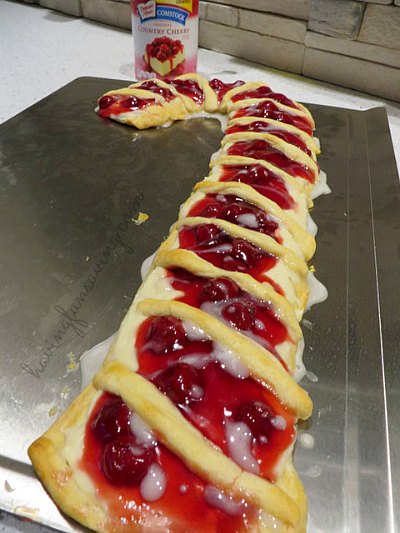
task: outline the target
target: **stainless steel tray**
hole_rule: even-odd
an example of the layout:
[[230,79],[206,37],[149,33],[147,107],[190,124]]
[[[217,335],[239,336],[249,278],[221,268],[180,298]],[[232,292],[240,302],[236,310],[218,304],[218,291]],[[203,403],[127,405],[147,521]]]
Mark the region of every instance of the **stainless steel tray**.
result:
[[[207,173],[209,158],[222,136],[219,124],[211,120],[193,120],[175,124],[170,128],[140,132],[100,119],[93,111],[98,95],[127,82],[81,77],[0,126],[1,172],[0,219],[1,339],[0,508],[68,532],[79,529],[60,514],[33,474],[26,453],[27,446],[49,426],[58,411],[65,408],[80,388],[79,357],[84,351],[115,332],[139,284],[140,263],[156,249],[176,216],[179,204],[189,195],[192,185]],[[312,375],[303,382],[314,400],[314,416],[299,432],[312,435],[316,444],[309,450],[297,444],[294,460],[309,496],[310,532],[395,532],[400,525],[400,512],[394,503],[400,501],[400,365],[398,355],[400,286],[399,281],[400,230],[399,185],[385,110],[381,108],[365,112],[311,105],[323,151],[319,164],[327,172],[332,194],[316,200],[313,216],[319,227],[317,253],[313,261],[319,278],[327,285],[330,298],[307,313],[304,330],[306,339],[305,362]],[[137,227],[132,220],[141,211],[150,214],[150,220]]]

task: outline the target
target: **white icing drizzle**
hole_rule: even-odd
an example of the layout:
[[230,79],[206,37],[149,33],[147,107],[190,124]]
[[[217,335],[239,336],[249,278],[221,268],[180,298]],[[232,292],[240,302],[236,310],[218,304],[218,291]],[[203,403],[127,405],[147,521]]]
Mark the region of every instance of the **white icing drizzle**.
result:
[[246,424],[242,422],[232,422],[226,419],[225,424],[225,428],[229,453],[230,457],[240,466],[245,470],[258,475],[260,472],[259,466],[251,451],[252,433]]
[[307,219],[307,230],[311,235],[315,237],[317,233],[318,229],[317,225],[316,224],[309,213],[308,212]]
[[255,321],[255,328],[260,331],[264,331],[265,329],[265,325],[261,320],[257,319]]
[[226,128],[229,118],[228,116],[220,113],[208,113],[204,111],[200,112],[191,114],[185,116],[184,120],[189,120],[195,118],[209,118],[218,120],[220,123],[223,132]]
[[201,369],[206,367],[212,360],[213,359],[209,356],[205,356],[201,354],[189,354],[191,355],[184,356],[179,359],[179,362],[190,364],[192,366],[198,369]]
[[80,366],[82,379],[81,380],[81,390],[83,390],[92,380],[95,374],[99,371],[106,356],[110,348],[116,334],[114,334],[108,338],[87,351],[83,354],[80,360]]
[[218,343],[214,342],[213,344],[214,348],[211,354],[221,365],[221,366],[226,372],[239,379],[245,379],[249,377],[249,372],[245,365],[241,362],[238,356],[232,351]]
[[309,272],[307,280],[309,288],[309,295],[308,300],[307,309],[309,309],[314,305],[322,302],[326,300],[328,296],[328,292],[326,287],[316,278],[313,272]]
[[208,340],[209,338],[202,329],[192,323],[185,321],[182,322],[185,333],[190,341],[195,341]]
[[310,382],[314,383],[318,382],[318,376],[316,374],[309,370],[308,369],[306,373],[306,377]]
[[141,266],[141,270],[140,270],[142,282],[146,278],[149,272],[155,256],[158,250],[156,250],[156,251],[144,260]]
[[204,498],[208,505],[219,509],[225,512],[230,515],[237,515],[242,514],[245,506],[244,502],[235,500],[230,496],[225,495],[223,491],[212,485],[207,485],[204,490]]
[[130,428],[132,433],[135,437],[138,445],[140,445],[146,448],[155,446],[157,442],[151,429],[135,411],[130,416]]
[[167,484],[167,478],[165,473],[161,466],[154,462],[149,468],[148,472],[142,481],[140,485],[140,492],[144,500],[151,502],[155,501],[161,498],[166,490]]
[[304,449],[311,449],[314,447],[315,443],[314,437],[311,434],[307,433],[301,433],[298,438],[299,442]]
[[253,229],[258,229],[259,225],[257,218],[254,214],[250,213],[246,213],[248,214],[242,214],[237,217],[237,221],[238,225]]
[[217,252],[215,253],[223,252],[227,252],[227,253],[231,252],[232,248],[232,244],[228,243],[224,243],[222,244],[210,247],[207,247],[207,252]]
[[305,366],[303,362],[303,353],[305,345],[304,340],[302,337],[298,343],[295,356],[295,369],[293,377],[297,383],[301,381],[301,379],[305,376],[306,372],[306,370]]
[[271,418],[270,422],[273,427],[278,430],[283,431],[286,429],[287,425],[285,418],[279,415],[276,416]]
[[319,175],[319,179],[312,190],[311,194],[311,198],[314,199],[322,195],[330,194],[331,190],[327,183],[327,176],[325,172],[324,171],[320,171]]
[[259,510],[259,519],[263,527],[269,531],[277,533],[279,533],[284,530],[283,529],[283,524],[280,520],[273,516],[261,510],[260,512]]

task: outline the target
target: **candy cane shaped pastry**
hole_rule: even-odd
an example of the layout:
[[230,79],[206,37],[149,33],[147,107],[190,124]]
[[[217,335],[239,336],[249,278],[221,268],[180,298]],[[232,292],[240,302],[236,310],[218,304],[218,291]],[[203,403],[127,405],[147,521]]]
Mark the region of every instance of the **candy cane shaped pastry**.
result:
[[319,170],[316,161],[320,146],[312,136],[314,122],[307,109],[259,82],[226,84],[193,74],[181,76],[169,82],[154,80],[133,84],[129,88],[111,91],[99,99],[98,114],[141,128],[161,125],[173,120],[180,120],[200,112],[230,114],[220,150],[212,157],[210,174],[194,187],[193,193],[183,205],[167,239],[161,245],[97,375],[61,417],[44,435],[32,444],[28,453],[40,479],[62,511],[84,525],[98,532],[185,532],[212,533],[263,532],[302,533],[306,531],[307,504],[304,490],[291,462],[298,420],[310,417],[313,405],[306,391],[297,383],[302,371],[301,355],[303,339],[299,322],[310,299],[308,261],[315,252],[315,229],[308,213]]

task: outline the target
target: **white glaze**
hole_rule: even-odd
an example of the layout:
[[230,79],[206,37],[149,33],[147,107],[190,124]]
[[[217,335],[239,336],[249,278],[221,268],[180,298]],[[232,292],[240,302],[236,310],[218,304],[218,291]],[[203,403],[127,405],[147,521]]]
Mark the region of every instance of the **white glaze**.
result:
[[246,366],[242,363],[237,355],[232,351],[220,344],[221,343],[213,342],[214,349],[211,355],[221,364],[221,368],[225,370],[226,372],[239,379],[245,379],[249,377],[249,372]]
[[106,356],[115,338],[115,333],[112,336],[91,348],[82,355],[80,362],[81,376],[81,390],[83,390],[92,380],[95,374],[99,371]]
[[208,335],[206,335],[204,331],[200,328],[191,322],[183,321],[182,325],[187,336],[190,341],[198,341],[205,340],[209,339]]
[[298,438],[298,440],[301,445],[304,449],[311,449],[314,447],[315,443],[314,437],[311,434],[307,433],[301,433]]
[[225,130],[229,119],[227,115],[219,113],[208,113],[204,111],[199,112],[191,114],[185,116],[185,120],[188,120],[198,118],[206,118],[218,120],[220,123],[220,125],[223,132]]
[[315,277],[314,273],[309,271],[307,280],[309,288],[309,294],[307,306],[307,309],[309,309],[314,305],[322,302],[326,300],[328,296],[328,292],[326,287]]
[[319,175],[319,179],[312,190],[311,194],[311,198],[314,199],[322,195],[330,194],[331,190],[327,183],[327,176],[325,172],[324,171],[320,171]]
[[310,382],[314,383],[318,382],[318,376],[316,374],[309,370],[308,369],[306,373],[306,377]]
[[242,214],[238,216],[236,220],[237,220],[238,225],[253,229],[258,229],[259,225],[257,218],[254,214],[250,213],[246,213],[248,214]]
[[284,530],[283,529],[284,525],[283,524],[280,520],[264,511],[259,511],[259,520],[262,526],[262,528],[264,528],[268,531],[272,532],[279,533]]
[[295,360],[295,370],[293,376],[296,382],[300,382],[306,374],[306,370],[305,366],[303,362],[303,355],[305,343],[303,338],[301,338],[298,343],[296,351]]
[[316,224],[312,218],[310,214],[308,214],[307,221],[307,230],[311,235],[315,237],[317,233],[318,229],[317,225]]
[[251,450],[252,438],[252,433],[246,424],[242,422],[232,422],[226,419],[225,424],[225,428],[229,453],[230,457],[240,466],[247,471],[259,475],[260,471],[257,461],[253,455]]
[[161,466],[154,462],[149,468],[148,472],[142,481],[140,485],[140,492],[144,500],[151,502],[156,501],[162,497],[166,489],[167,485],[167,477],[164,471]]
[[156,251],[144,260],[141,266],[140,272],[142,281],[146,278],[151,268],[151,266],[156,255],[158,250],[156,250]]
[[133,412],[130,417],[130,428],[132,433],[135,437],[137,443],[145,448],[154,447],[157,442],[155,437],[151,429],[143,420],[137,413]]
[[231,496],[227,496],[223,491],[212,485],[207,485],[204,490],[204,498],[208,505],[219,509],[225,512],[230,515],[238,515],[243,513],[244,503],[239,501],[235,501]]

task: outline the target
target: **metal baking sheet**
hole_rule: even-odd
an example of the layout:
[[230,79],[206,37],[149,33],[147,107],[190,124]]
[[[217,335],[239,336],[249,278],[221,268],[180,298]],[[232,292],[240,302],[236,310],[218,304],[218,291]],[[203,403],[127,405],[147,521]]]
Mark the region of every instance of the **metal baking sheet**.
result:
[[[64,531],[80,529],[60,514],[35,477],[26,454],[27,445],[42,433],[80,390],[79,356],[116,330],[139,284],[139,266],[156,249],[177,216],[179,204],[187,198],[194,183],[207,174],[209,157],[218,147],[222,135],[217,121],[196,119],[175,124],[170,128],[140,132],[99,118],[93,111],[97,97],[107,90],[127,84],[123,81],[81,77],[0,126],[1,181],[0,208],[0,315],[0,407],[0,508]],[[318,163],[327,172],[332,194],[316,200],[313,216],[319,227],[317,253],[312,262],[329,291],[329,299],[308,312],[303,327],[306,340],[305,363],[311,373],[303,383],[314,400],[314,415],[298,432],[315,438],[312,449],[297,444],[294,461],[309,495],[309,532],[395,532],[400,524],[400,450],[399,275],[400,237],[399,185],[385,110],[380,108],[365,112],[311,105],[323,151]],[[139,227],[134,222],[140,212],[148,213],[150,219]]]

